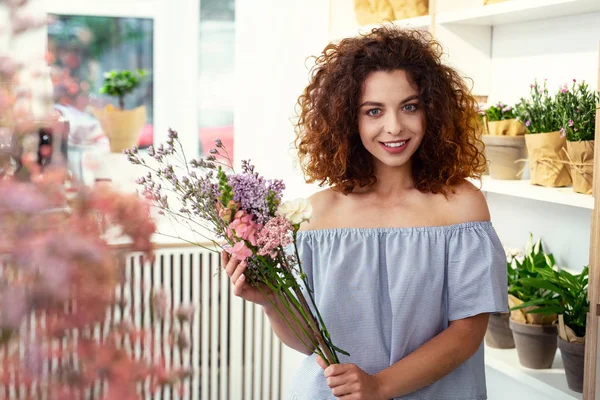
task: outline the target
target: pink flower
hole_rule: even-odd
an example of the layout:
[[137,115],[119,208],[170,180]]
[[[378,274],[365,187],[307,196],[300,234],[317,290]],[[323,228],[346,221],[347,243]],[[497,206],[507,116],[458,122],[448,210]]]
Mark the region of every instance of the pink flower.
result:
[[568,126],[571,127],[574,125],[574,122],[571,118],[568,122]]
[[253,221],[253,214],[248,214],[245,210],[240,210],[235,214],[233,222],[229,225],[228,232],[228,236],[233,239],[243,239],[248,241],[252,246],[256,246],[256,234],[261,228],[261,226]]
[[238,242],[237,242],[230,251],[239,261],[247,260],[245,259],[252,256],[252,251],[247,247],[245,242],[242,240]]
[[269,255],[273,258],[277,256],[277,250],[280,246],[284,247],[291,243],[291,238],[289,234],[293,229],[292,223],[289,220],[282,216],[278,216],[269,220],[265,225],[263,229],[259,232],[258,237],[259,255]]

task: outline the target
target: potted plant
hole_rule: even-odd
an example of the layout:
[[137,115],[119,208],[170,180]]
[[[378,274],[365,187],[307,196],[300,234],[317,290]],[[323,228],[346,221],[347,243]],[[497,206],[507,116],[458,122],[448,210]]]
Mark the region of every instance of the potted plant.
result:
[[567,139],[567,151],[569,158],[574,191],[579,193],[592,194],[594,151],[594,143],[596,112],[597,105],[600,101],[599,93],[591,89],[584,81],[577,86],[574,78],[571,89],[564,85],[557,96],[557,106],[562,123],[561,132]]
[[542,87],[536,82],[530,85],[531,90],[529,99],[522,98],[517,107],[518,118],[525,124],[527,131],[525,138],[529,161],[531,183],[535,185],[554,187],[570,186],[572,182],[566,154],[563,150],[566,146],[566,140],[560,131],[562,123],[556,104],[556,98],[549,95],[545,81]]
[[[574,275],[563,269],[559,271],[551,269],[539,270],[539,278],[525,278],[521,280],[523,284],[537,290],[543,290],[553,294],[552,301],[533,311],[539,313],[555,313],[559,315],[558,336],[558,344],[565,369],[568,386],[571,390],[582,393],[583,387],[586,323],[590,307],[588,297],[588,280],[589,268],[587,265],[580,274]],[[524,307],[535,305],[534,300],[520,306]]]
[[534,245],[530,234],[523,260],[514,259],[514,272],[513,283],[509,288],[509,302],[511,315],[509,324],[512,331],[520,363],[526,367],[536,369],[551,368],[557,348],[557,314],[547,307],[554,304],[554,294],[544,289],[539,289],[525,284],[524,279],[541,277],[540,271],[552,270],[555,265],[553,254],[545,254],[540,238]]
[[[510,318],[510,312],[504,313],[491,313],[488,321],[488,325],[484,339],[487,346],[500,349],[510,349],[515,347],[513,335],[509,322]],[[518,272],[514,266],[516,260],[523,260],[523,252],[519,249],[507,249],[507,271],[508,285],[509,289],[517,284]]]
[[484,110],[485,118],[485,124],[487,128],[488,135],[483,135],[482,139],[485,144],[485,149],[486,157],[489,161],[489,166],[490,176],[495,179],[506,179],[510,180],[519,179],[521,174],[522,169],[518,162],[526,158],[527,155],[524,136],[526,130],[524,125],[517,120],[514,108],[500,102],[495,105],[493,105]]
[[121,152],[125,149],[131,148],[137,144],[140,131],[146,121],[146,107],[143,105],[131,110],[125,110],[125,97],[138,87],[146,74],[145,70],[130,71],[128,70],[113,70],[105,74],[104,79],[104,86],[100,89],[100,93],[118,98],[119,109],[110,104],[102,109],[93,109],[94,114],[99,121],[104,131],[110,142],[110,147],[112,152]]

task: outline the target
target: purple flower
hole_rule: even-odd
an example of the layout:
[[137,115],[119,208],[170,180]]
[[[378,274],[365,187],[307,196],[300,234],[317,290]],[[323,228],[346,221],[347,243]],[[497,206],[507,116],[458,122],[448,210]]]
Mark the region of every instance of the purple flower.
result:
[[272,180],[268,181],[267,186],[269,190],[273,192],[274,196],[278,203],[281,202],[282,196],[283,196],[283,192],[285,189],[285,184],[282,180],[276,179],[277,180]]
[[218,150],[216,149],[212,149],[208,152],[212,155],[218,154]]
[[527,120],[525,124],[526,127],[529,127],[531,125],[531,121],[529,120]]
[[574,121],[570,119],[568,122],[568,126],[571,127],[574,125]]
[[568,93],[568,89],[566,88],[562,88],[561,93],[565,94]]
[[233,201],[241,203],[242,209],[249,213],[254,214],[257,218],[257,223],[262,224],[269,216],[269,208],[267,198],[269,190],[264,179],[255,174],[247,173],[235,174],[228,176],[228,184],[232,187],[234,195]]
[[218,139],[218,137],[215,141],[215,146],[218,148],[222,148],[223,146],[221,139]]

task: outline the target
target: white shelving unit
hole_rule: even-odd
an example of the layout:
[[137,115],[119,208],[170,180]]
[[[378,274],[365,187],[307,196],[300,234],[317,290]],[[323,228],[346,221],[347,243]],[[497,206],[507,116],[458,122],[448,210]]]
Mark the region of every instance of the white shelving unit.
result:
[[559,349],[557,351],[552,368],[548,369],[538,370],[522,367],[519,363],[516,349],[495,349],[485,346],[485,354],[486,366],[508,376],[518,382],[529,387],[543,395],[548,399],[557,400],[580,400],[583,398],[582,394],[573,391],[568,388]]
[[600,11],[600,2],[597,0],[513,0],[509,1],[476,7],[464,10],[440,12],[436,14],[436,23],[441,24],[457,24],[480,25],[490,26],[567,16]]
[[[594,207],[594,199],[591,195],[587,195],[574,192],[572,187],[558,188],[554,188],[532,185],[529,180],[501,180],[493,179],[489,176],[484,176],[481,181],[481,189],[485,192],[493,193],[558,204],[588,209],[592,210]],[[480,181],[474,180],[472,184],[480,185]]]

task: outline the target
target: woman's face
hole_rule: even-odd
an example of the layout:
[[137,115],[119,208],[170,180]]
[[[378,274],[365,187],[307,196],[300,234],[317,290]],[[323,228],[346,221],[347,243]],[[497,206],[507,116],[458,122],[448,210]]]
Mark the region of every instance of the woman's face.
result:
[[391,72],[376,71],[368,75],[363,84],[361,96],[359,100],[358,121],[359,134],[363,145],[373,156],[377,167],[394,167],[409,166],[409,160],[418,148],[422,140],[425,129],[425,113],[419,101],[419,89],[411,83],[406,72],[402,70],[395,70]]

